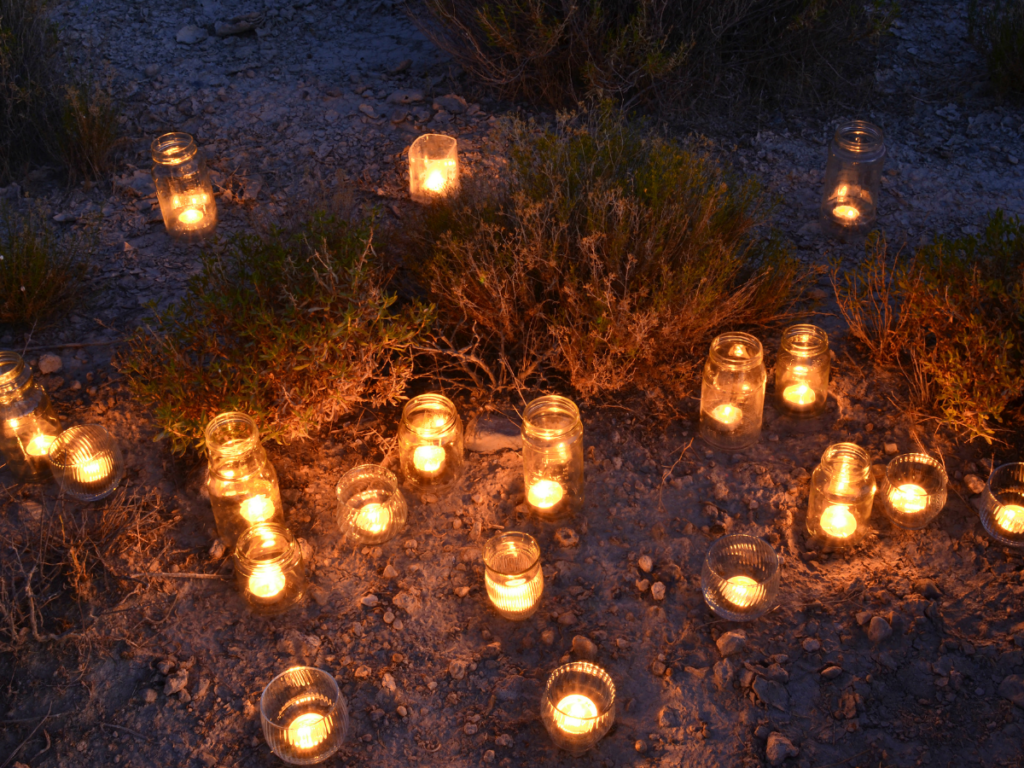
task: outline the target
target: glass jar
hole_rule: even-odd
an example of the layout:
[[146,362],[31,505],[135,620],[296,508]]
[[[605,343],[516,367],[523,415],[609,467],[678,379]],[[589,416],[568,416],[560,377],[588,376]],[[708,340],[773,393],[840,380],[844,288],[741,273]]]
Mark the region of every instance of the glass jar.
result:
[[271,522],[285,524],[277,474],[262,446],[255,422],[244,413],[228,412],[217,415],[208,425],[205,432],[209,464],[207,484],[216,526],[221,540],[228,546],[234,545],[240,534],[253,525]]
[[828,337],[824,330],[808,323],[790,326],[784,331],[775,368],[775,391],[777,408],[783,413],[798,417],[811,417],[820,415],[826,407],[830,374],[830,357]]
[[405,404],[398,432],[400,465],[407,484],[416,491],[438,493],[449,490],[459,478],[464,460],[464,440],[463,425],[453,402],[441,394],[424,394],[411,399]]
[[391,539],[404,527],[407,519],[407,504],[398,486],[398,481],[393,473],[381,466],[368,464],[355,467],[343,476],[336,487],[337,505],[337,518],[340,529],[350,542],[357,545],[382,543]]
[[578,408],[570,399],[556,395],[538,397],[527,405],[523,413],[522,427],[524,476],[527,504],[533,512],[544,519],[553,520],[572,516],[582,508],[584,499],[583,428]]
[[870,466],[870,458],[864,449],[852,443],[839,443],[828,446],[819,465],[812,474],[810,486],[807,517],[807,530],[826,549],[833,549],[853,544],[861,540],[867,531],[867,522],[871,514],[876,485]]
[[485,568],[485,586],[490,601],[501,616],[513,620],[523,620],[533,615],[537,608],[544,586],[543,573],[540,560],[540,547],[536,540],[528,534],[513,531],[500,533],[486,542],[483,557]]
[[615,718],[615,685],[605,670],[590,662],[573,662],[559,667],[549,676],[542,697],[541,710],[542,720],[555,746],[579,756],[594,746],[610,730]]
[[775,605],[780,584],[779,561],[775,550],[765,541],[748,535],[728,535],[720,538],[712,544],[705,559],[701,575],[702,589],[706,602],[715,614],[724,619],[732,621],[751,621],[763,615]]
[[0,447],[8,466],[21,482],[42,482],[50,478],[51,474],[47,460],[49,447],[61,430],[60,424],[47,394],[41,385],[37,383],[20,355],[12,351],[0,350]]
[[892,459],[886,468],[881,485],[882,511],[894,524],[906,529],[921,529],[938,516],[945,504],[947,496],[947,475],[942,465],[936,459],[924,454],[915,453],[899,455]]
[[218,224],[217,207],[210,178],[203,159],[192,136],[186,133],[176,132],[162,135],[152,142],[151,155],[154,163],[152,173],[161,212],[168,234],[175,238],[197,239],[212,233]]
[[459,188],[459,176],[457,140],[452,137],[436,134],[424,134],[416,139],[410,147],[409,153],[410,195],[415,202],[427,203],[441,196],[449,195]]
[[834,235],[866,231],[872,227],[877,218],[877,206],[880,194],[882,171],[886,154],[882,129],[866,121],[854,120],[839,125],[830,145],[824,180],[821,208],[822,227],[825,231]]
[[121,451],[116,441],[104,427],[97,425],[71,426],[61,432],[49,447],[47,458],[53,476],[63,493],[72,498],[82,501],[95,501],[105,498],[114,492],[124,473],[124,465]]
[[235,573],[238,588],[248,606],[255,613],[263,615],[276,614],[298,603],[305,594],[307,585],[305,567],[299,545],[289,530],[279,523],[263,523],[248,528],[240,534],[234,553]]
[[297,666],[278,675],[265,687],[260,699],[260,713],[263,732],[268,746],[284,762],[293,765],[311,765],[323,762],[335,754],[344,742],[349,725],[347,704],[332,674],[318,668]]
[[714,447],[725,450],[736,450],[755,444],[760,437],[767,374],[763,360],[762,344],[750,334],[739,332],[721,334],[711,344],[709,356],[703,371],[700,412],[700,431],[704,440]]
[[980,517],[983,527],[992,538],[1004,545],[1015,547],[1024,547],[1024,463],[1009,463],[996,468],[989,477],[982,495]]

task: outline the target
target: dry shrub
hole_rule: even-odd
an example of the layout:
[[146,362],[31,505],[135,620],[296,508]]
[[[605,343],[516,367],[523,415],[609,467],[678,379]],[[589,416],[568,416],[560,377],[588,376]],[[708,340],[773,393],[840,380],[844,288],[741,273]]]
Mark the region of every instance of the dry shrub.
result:
[[560,106],[592,97],[612,98],[625,102],[667,100],[666,87],[678,94],[725,94],[738,105],[752,97],[809,89],[817,91],[824,82],[849,84],[844,76],[854,69],[843,65],[855,54],[864,56],[859,44],[886,28],[895,4],[880,1],[866,7],[862,0],[624,0],[563,2],[559,0],[493,0],[483,4],[470,0],[423,0],[428,18],[422,25],[426,32],[479,80],[513,97],[524,96]]
[[158,422],[177,453],[202,444],[203,430],[210,417],[223,410],[239,410],[253,415],[266,439],[302,439],[363,403],[396,403],[412,373],[412,347],[430,321],[429,311],[415,304],[396,310],[394,296],[388,293],[388,276],[376,266],[368,226],[355,226],[316,214],[298,231],[270,230],[264,233],[235,237],[229,244],[204,250],[201,272],[191,280],[184,299],[136,334],[120,364],[137,399],[154,410]]
[[90,86],[67,86],[62,115],[62,126],[58,139],[58,152],[65,168],[72,179],[99,179],[109,170],[111,154],[118,141],[118,123],[119,111],[111,93],[98,85]]
[[687,149],[628,124],[607,110],[545,131],[519,121],[508,121],[501,137],[509,162],[498,187],[469,189],[453,200],[436,204],[404,230],[408,241],[397,243],[416,265],[438,312],[439,323],[457,340],[475,339],[481,357],[497,362],[507,384],[523,385],[545,376],[564,377],[584,398],[660,386],[679,394],[683,375],[705,350],[709,336],[724,328],[772,322],[787,305],[797,268],[779,242],[762,231],[771,206],[754,181],[736,181],[698,147]]
[[993,3],[981,3],[973,0],[969,5],[969,28],[971,39],[987,58],[988,69],[994,85],[1000,92],[1024,94],[1024,0],[997,0]]

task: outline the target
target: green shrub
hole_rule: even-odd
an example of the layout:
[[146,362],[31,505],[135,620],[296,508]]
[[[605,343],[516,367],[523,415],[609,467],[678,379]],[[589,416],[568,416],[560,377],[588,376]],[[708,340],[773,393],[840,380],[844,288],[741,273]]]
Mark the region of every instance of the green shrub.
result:
[[83,281],[89,271],[92,240],[89,236],[75,233],[57,234],[44,211],[33,209],[23,213],[7,206],[0,206],[0,322],[21,325],[32,324],[63,316],[82,299],[84,288]]
[[155,410],[157,420],[176,453],[202,444],[204,426],[217,411],[240,410],[253,415],[267,439],[303,438],[364,402],[376,405],[399,400],[412,371],[412,346],[430,322],[429,312],[418,305],[396,310],[395,297],[387,292],[387,276],[376,266],[368,227],[351,226],[318,214],[295,231],[272,230],[264,234],[240,236],[203,252],[201,271],[190,281],[185,298],[135,335],[119,364],[138,400]]
[[1024,0],[997,0],[991,4],[981,5],[975,0],[969,4],[969,28],[971,38],[986,57],[990,75],[996,88],[1003,92],[1024,93]]
[[554,129],[540,131],[532,124],[509,120],[502,136],[508,163],[498,187],[466,187],[458,197],[428,207],[421,221],[408,222],[396,245],[414,263],[438,313],[439,323],[456,343],[475,344],[482,358],[497,362],[508,384],[538,383],[545,377],[564,378],[584,397],[659,386],[677,394],[685,390],[683,378],[705,354],[709,336],[725,328],[771,322],[789,302],[797,267],[778,241],[763,231],[771,205],[755,182],[735,180],[698,147],[685,148],[623,122],[607,109],[578,122],[563,121]]

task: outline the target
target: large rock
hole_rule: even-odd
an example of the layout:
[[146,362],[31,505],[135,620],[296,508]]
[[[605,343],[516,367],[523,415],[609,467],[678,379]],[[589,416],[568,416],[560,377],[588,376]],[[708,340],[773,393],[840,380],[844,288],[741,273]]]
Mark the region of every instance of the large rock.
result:
[[787,737],[782,734],[777,732],[773,732],[768,736],[766,751],[766,756],[769,762],[773,766],[779,766],[788,758],[798,756],[800,751]]
[[780,683],[768,680],[762,677],[758,676],[755,680],[752,686],[755,693],[763,703],[780,711],[784,712],[788,711],[789,705],[789,695],[784,685]]
[[732,656],[742,651],[745,646],[746,640],[746,636],[743,631],[736,630],[724,633],[718,638],[716,644],[719,651],[723,657]]
[[998,689],[998,694],[1003,698],[1007,699],[1017,706],[1024,708],[1024,676],[1020,675],[1010,675],[1003,679]]

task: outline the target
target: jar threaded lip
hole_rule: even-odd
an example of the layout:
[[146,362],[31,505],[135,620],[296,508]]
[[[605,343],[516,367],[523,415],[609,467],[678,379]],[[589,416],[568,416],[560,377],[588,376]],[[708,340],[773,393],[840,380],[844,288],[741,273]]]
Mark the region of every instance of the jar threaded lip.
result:
[[155,138],[151,144],[151,156],[154,162],[163,165],[178,165],[194,157],[198,150],[193,136],[184,132],[170,132]]
[[821,466],[830,474],[838,463],[845,472],[862,472],[866,475],[870,473],[871,460],[866,450],[854,443],[845,442],[829,445],[822,455]]
[[810,357],[826,352],[829,347],[828,335],[823,329],[812,324],[799,324],[788,327],[783,333],[782,342],[782,348],[795,356],[802,357]]
[[[288,529],[280,523],[269,522],[258,524],[247,529],[239,536],[235,549],[235,555],[240,565],[249,569],[260,566],[282,566],[287,564],[293,559],[298,547],[297,541]],[[249,556],[249,546],[258,538],[262,538],[265,545],[272,536],[274,545],[281,541],[283,545],[274,557],[266,558],[254,558]]]
[[835,131],[834,138],[835,143],[844,150],[852,153],[863,154],[884,150],[884,133],[881,128],[867,121],[861,120],[852,120],[840,124]]
[[204,431],[207,450],[227,455],[240,455],[250,451],[259,445],[259,430],[254,420],[247,414],[240,412],[227,412],[216,415],[209,423]]
[[347,718],[347,707],[337,682],[331,674],[316,667],[302,666],[295,666],[276,675],[265,687],[261,695],[260,702],[261,716],[277,730],[283,730],[287,727],[278,722],[277,716],[267,710],[268,693],[279,687],[288,683],[303,682],[292,680],[298,676],[305,676],[307,684],[314,682],[313,678],[326,683],[333,696],[333,707],[346,710]]
[[717,336],[711,344],[710,355],[721,365],[739,370],[750,368],[755,368],[763,364],[763,347],[760,341],[752,335],[744,332],[729,332]]
[[[485,568],[492,573],[504,576],[515,576],[524,574],[531,570],[539,563],[541,556],[540,547],[535,538],[528,534],[514,531],[499,534],[485,542],[484,559]],[[517,565],[513,570],[504,570],[495,566],[494,558],[501,553],[509,544],[517,544],[523,553],[531,555],[529,563],[524,565]]]
[[[427,393],[412,398],[403,406],[402,420],[410,430],[419,436],[430,439],[439,437],[455,425],[457,417],[457,411],[453,401],[443,395],[436,393]],[[411,417],[417,409],[422,409],[443,415],[443,420],[435,420],[433,424],[425,425],[416,424]]]
[[[523,422],[522,429],[524,433],[528,430],[538,437],[549,438],[555,438],[563,436],[571,432],[581,421],[580,413],[577,405],[571,399],[558,395],[546,395],[534,399],[528,403],[523,412]],[[540,426],[537,422],[540,415],[554,415],[563,417],[563,423],[556,426]]]

